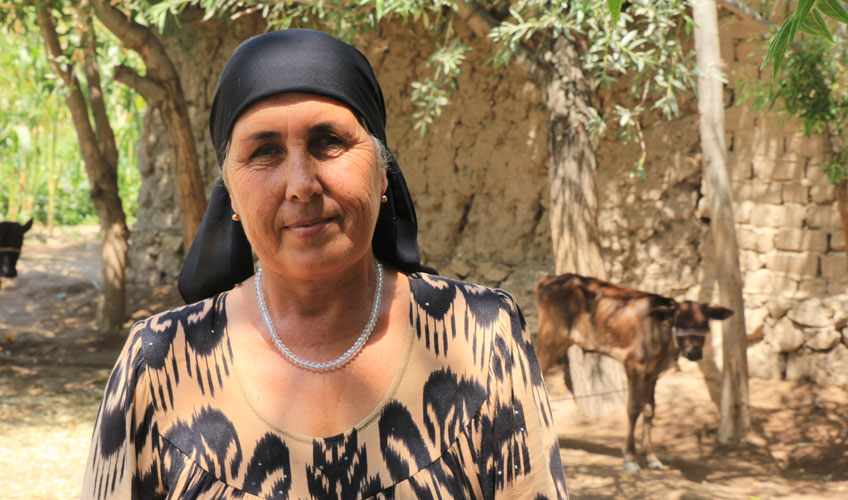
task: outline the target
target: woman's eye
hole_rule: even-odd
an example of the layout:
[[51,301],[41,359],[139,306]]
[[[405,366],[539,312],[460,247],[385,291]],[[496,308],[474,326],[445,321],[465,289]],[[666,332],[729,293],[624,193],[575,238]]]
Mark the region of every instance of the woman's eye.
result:
[[319,157],[331,156],[340,152],[347,147],[347,141],[333,134],[328,134],[316,137],[311,140],[309,146],[310,151],[314,156]]
[[250,155],[249,160],[262,160],[272,158],[277,156],[283,154],[283,150],[278,146],[271,144],[263,144],[255,149]]

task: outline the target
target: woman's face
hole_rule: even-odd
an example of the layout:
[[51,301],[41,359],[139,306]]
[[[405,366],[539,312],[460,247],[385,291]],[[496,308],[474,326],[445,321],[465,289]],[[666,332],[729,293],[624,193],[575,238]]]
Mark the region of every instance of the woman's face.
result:
[[370,256],[371,241],[380,206],[380,198],[387,186],[386,175],[379,166],[377,149],[371,137],[349,109],[333,100],[313,95],[290,93],[271,97],[256,103],[240,116],[233,129],[225,168],[234,211],[240,216],[246,235],[265,268],[295,279],[318,279],[344,270]]

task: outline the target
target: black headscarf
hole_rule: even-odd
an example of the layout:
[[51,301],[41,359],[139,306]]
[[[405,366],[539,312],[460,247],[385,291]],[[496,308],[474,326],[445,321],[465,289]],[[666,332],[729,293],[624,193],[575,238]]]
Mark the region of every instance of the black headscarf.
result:
[[[266,97],[287,92],[299,92],[329,97],[347,106],[363,122],[370,133],[386,144],[385,122],[386,114],[382,91],[366,58],[355,48],[322,32],[302,29],[291,29],[264,34],[248,39],[236,49],[221,74],[210,113],[210,133],[219,164],[223,163],[230,135],[239,116],[253,104]],[[231,288],[254,274],[251,247],[239,222],[233,222],[230,198],[220,179],[214,187],[209,205],[181,270],[178,286],[182,298],[188,303],[204,299]],[[388,201],[381,206],[371,246],[378,259],[405,272],[435,272],[422,264],[417,243],[417,222],[411,197],[397,162],[390,152],[387,195]]]

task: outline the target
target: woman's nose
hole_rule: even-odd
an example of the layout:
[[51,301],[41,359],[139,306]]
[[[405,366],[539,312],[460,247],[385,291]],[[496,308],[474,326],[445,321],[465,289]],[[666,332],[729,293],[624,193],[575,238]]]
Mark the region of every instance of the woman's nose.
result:
[[317,175],[317,171],[316,166],[307,155],[292,154],[289,159],[289,163],[285,169],[287,173],[285,181],[286,183],[286,199],[290,201],[296,201],[305,202],[310,200],[317,195],[321,194],[323,189]]

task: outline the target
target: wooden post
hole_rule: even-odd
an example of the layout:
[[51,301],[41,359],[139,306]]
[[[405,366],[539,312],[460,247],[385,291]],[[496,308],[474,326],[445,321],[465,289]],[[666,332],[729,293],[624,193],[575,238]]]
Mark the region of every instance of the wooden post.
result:
[[694,0],[693,15],[695,23],[695,43],[697,62],[700,72],[698,83],[699,93],[700,136],[703,157],[704,181],[708,195],[711,217],[711,228],[721,305],[733,310],[734,314],[722,323],[723,359],[722,388],[718,439],[721,444],[736,444],[750,427],[748,388],[747,352],[741,275],[739,265],[730,181],[726,163],[723,91],[716,0]]

